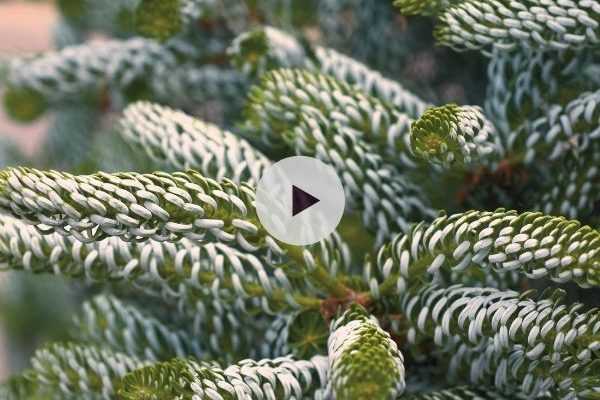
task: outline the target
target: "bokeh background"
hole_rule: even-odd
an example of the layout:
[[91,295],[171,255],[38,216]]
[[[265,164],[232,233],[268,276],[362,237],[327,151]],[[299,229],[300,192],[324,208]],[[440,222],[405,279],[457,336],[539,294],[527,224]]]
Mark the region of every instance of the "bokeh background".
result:
[[[51,2],[31,1],[0,1],[0,55],[4,58],[47,50],[53,48],[52,37],[52,30],[59,18],[56,7]],[[30,124],[20,124],[13,121],[5,114],[3,107],[0,107],[0,131],[3,136],[15,141],[26,156],[30,157],[40,150],[42,139],[48,125],[48,115]]]
[[[309,40],[326,44],[360,59],[390,77],[399,79],[404,85],[424,98],[436,103],[481,104],[485,94],[486,77],[485,60],[478,54],[457,54],[445,48],[436,47],[431,34],[434,21],[422,17],[406,18],[396,13],[391,4],[393,0],[355,0],[381,4],[375,8],[384,15],[385,26],[371,24],[358,13],[338,15],[342,28],[336,36],[326,35],[316,18],[303,20],[303,32]],[[112,171],[133,168],[140,165],[152,168],[139,159],[142,155],[125,152],[115,132],[114,122],[119,110],[103,109],[101,118],[83,108],[75,116],[52,111],[27,124],[13,122],[0,106],[0,167],[22,165],[65,170],[75,173],[87,173],[100,169]],[[41,343],[66,337],[71,317],[84,293],[95,289],[66,282],[57,277],[32,275],[12,272],[0,272],[0,381],[24,367],[32,352]],[[2,65],[12,58],[55,49],[63,17],[58,9],[66,3],[93,1],[89,0],[30,1],[0,0],[0,98],[2,93]],[[318,0],[293,0],[308,8],[317,8]],[[105,40],[102,34],[92,34],[92,40]],[[234,121],[216,121],[234,127]],[[204,105],[198,104],[198,115]],[[128,162],[137,158],[137,163]]]
[[[0,381],[4,380],[11,372],[21,370],[36,344],[52,337],[59,338],[64,335],[64,329],[67,328],[73,303],[70,288],[60,279],[52,277],[40,277],[12,272],[0,272]],[[0,1],[0,59],[49,50],[53,47],[52,30],[59,18],[59,14],[53,2],[31,1]],[[0,106],[0,162],[2,166],[13,165],[32,159],[41,151],[51,116],[47,115],[31,123],[23,124],[11,120]],[[0,84],[0,97],[3,90]]]

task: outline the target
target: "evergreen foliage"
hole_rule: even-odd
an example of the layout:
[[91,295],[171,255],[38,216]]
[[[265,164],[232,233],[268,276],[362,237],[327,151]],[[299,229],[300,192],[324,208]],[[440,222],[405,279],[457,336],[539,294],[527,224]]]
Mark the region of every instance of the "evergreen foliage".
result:
[[[302,3],[292,1],[120,0],[58,2],[62,15],[54,51],[10,60],[6,74],[5,109],[16,119],[30,122],[47,111],[54,113],[47,148],[55,154],[29,166],[10,166],[0,170],[0,257],[1,269],[56,275],[94,285],[73,321],[68,340],[41,345],[27,369],[0,386],[0,399],[246,400],[251,399],[302,400],[600,399],[600,313],[589,300],[600,284],[600,120],[597,63],[600,6],[592,0],[395,0],[330,0]],[[347,212],[335,233],[312,246],[296,247],[277,240],[259,223],[254,190],[264,170],[277,160],[293,154],[315,157],[335,168],[345,188]],[[437,20],[434,35],[440,45],[488,62],[487,97],[479,104],[441,104],[426,91],[415,94],[394,70],[403,62],[411,32],[401,24]],[[84,41],[96,31],[111,36],[107,41]],[[86,152],[98,152],[104,160],[86,161]]]
[[411,127],[411,140],[414,152],[431,161],[437,161],[443,164],[448,163],[471,163],[474,159],[483,158],[498,150],[493,137],[494,133],[492,125],[478,107],[472,107],[468,106],[460,107],[454,104],[450,104],[445,106],[428,109]]

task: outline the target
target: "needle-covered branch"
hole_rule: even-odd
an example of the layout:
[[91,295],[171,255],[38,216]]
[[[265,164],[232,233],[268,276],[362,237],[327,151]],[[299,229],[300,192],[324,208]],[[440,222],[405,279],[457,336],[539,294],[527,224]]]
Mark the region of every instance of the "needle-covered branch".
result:
[[243,34],[236,38],[229,50],[234,63],[245,73],[253,75],[262,75],[270,70],[285,68],[300,68],[323,73],[350,84],[368,94],[390,103],[412,117],[417,117],[429,106],[426,102],[410,92],[399,83],[385,77],[380,73],[357,61],[330,48],[319,46],[310,46],[291,35],[272,27],[263,27]]
[[13,376],[11,377],[0,385],[0,399],[7,400],[21,400],[25,399],[32,400],[75,400],[73,396],[69,396],[61,392],[57,389],[50,388],[44,385],[41,385],[27,377],[28,372],[25,372],[20,375]]
[[[378,155],[375,146],[367,141],[359,129],[364,124],[336,120],[336,116],[345,117],[332,106],[327,108],[327,101],[320,97],[316,91],[311,93],[310,85],[326,82],[330,79],[322,75],[313,75],[294,70],[280,70],[267,75],[274,77],[272,81],[266,78],[260,89],[256,89],[249,103],[250,112],[254,117],[246,123],[245,128],[252,133],[285,143],[298,154],[317,157],[335,168],[345,187],[347,200],[350,207],[361,212],[364,225],[376,234],[376,241],[380,243],[395,233],[406,230],[411,221],[427,218],[432,212],[420,190],[402,174],[400,168],[387,162]],[[299,103],[302,89],[307,91],[315,102],[314,106]],[[299,82],[295,93],[289,86],[288,75],[296,76]],[[267,102],[275,96],[279,96],[279,106],[274,106]],[[291,104],[288,95],[297,97],[298,105]],[[340,105],[347,102],[341,94],[338,99]],[[282,92],[274,89],[275,84]]]
[[586,217],[594,214],[596,205],[600,198],[600,140],[598,143],[578,156],[568,155],[558,161],[557,168],[552,168],[551,173],[556,177],[556,181],[548,185],[535,208],[547,214],[568,216],[569,218]]
[[282,252],[277,244],[258,223],[253,203],[255,191],[246,185],[236,185],[230,182],[219,183],[194,171],[170,173],[158,172],[153,174],[121,173],[110,174],[100,172],[96,174],[76,176],[68,173],[21,168],[2,170],[0,182],[0,203],[4,210],[32,223],[47,225],[47,230],[72,235],[83,241],[98,240],[108,236],[119,236],[127,239],[150,238],[161,241],[185,237],[192,240],[209,240],[236,243],[247,251],[254,252],[265,247],[277,254]]
[[[0,268],[83,280],[103,295],[86,299],[69,335],[78,343],[47,345],[36,353],[29,367],[0,388],[0,400],[250,400],[383,400],[600,399],[600,312],[587,307],[588,290],[600,286],[600,221],[595,214],[600,204],[600,101],[597,48],[600,44],[600,6],[593,0],[96,0],[58,0],[61,22],[55,33],[55,50],[0,64],[6,112],[22,121],[31,121],[48,109],[57,112],[47,146],[53,156],[6,164],[44,165],[72,173],[23,167],[0,169],[0,246]],[[338,231],[314,245],[299,247],[276,240],[261,224],[255,207],[256,183],[275,159],[295,154],[317,158],[335,169],[345,189],[346,212]],[[436,18],[438,43],[460,50],[474,49],[485,56],[464,54],[448,63],[452,50],[434,50],[425,33]],[[391,78],[405,77],[428,98],[472,104],[434,106]],[[93,136],[93,147],[82,146],[98,125],[104,133],[118,110],[125,110],[114,133]],[[549,289],[539,296],[528,288],[563,283],[570,293]],[[489,61],[486,100],[482,99],[482,64]],[[148,171],[156,162],[167,170],[153,173],[107,171]]]
[[537,48],[547,50],[576,50],[588,47],[597,46],[600,41],[600,5],[593,0],[572,1],[548,0],[532,0],[525,2],[510,0],[492,0],[442,1],[438,0],[424,1],[416,7],[414,0],[399,0],[395,3],[410,13],[437,14],[439,23],[434,33],[440,44],[450,46],[457,50],[485,50],[496,49],[509,51],[522,47]]
[[306,260],[317,257],[328,268],[322,273],[334,280],[337,273],[343,273],[348,267],[348,250],[345,243],[336,235],[315,247],[312,254],[299,262],[293,258],[283,257],[277,262],[242,252],[224,243],[207,243],[202,245],[187,239],[182,239],[174,243],[150,240],[128,242],[116,237],[109,237],[97,242],[83,243],[71,236],[64,236],[57,233],[43,235],[35,227],[7,217],[0,217],[0,259],[4,268],[22,269],[36,273],[49,273],[76,278],[84,278],[90,282],[106,282],[125,281],[150,294],[172,301],[176,300],[190,307],[196,300],[214,298],[225,303],[232,303],[239,300],[258,300],[257,304],[249,308],[262,309],[268,313],[287,309],[318,308],[320,304],[318,294],[319,282],[305,266]]
[[202,349],[202,338],[194,338],[186,332],[164,324],[155,318],[147,315],[133,306],[126,304],[112,296],[98,296],[83,304],[82,311],[77,317],[73,333],[78,340],[84,343],[107,347],[116,352],[124,353],[131,357],[152,361],[165,361],[175,357],[185,357],[192,356],[200,358],[207,352]]
[[395,0],[394,4],[403,15],[416,15],[435,16],[450,6],[458,3],[462,0]]
[[186,399],[199,398],[229,399],[256,398],[290,400],[308,398],[326,384],[327,360],[322,356],[316,356],[309,360],[297,360],[287,357],[257,361],[247,360],[222,368],[216,363],[197,361],[190,359],[176,359],[137,370],[127,375],[120,384],[118,395],[125,400],[142,400],[149,392],[157,399],[180,398]]
[[470,164],[475,161],[488,158],[495,153],[499,152],[498,138],[491,123],[485,116],[480,108],[475,106],[461,106],[450,104],[445,106],[430,108],[417,120],[411,126],[411,144],[414,152],[429,161],[446,165],[453,164]]
[[251,133],[260,138],[267,145],[280,145],[284,138],[283,133],[292,129],[303,116],[316,116],[326,119],[331,126],[335,124],[351,129],[358,138],[373,145],[380,155],[393,161],[404,168],[414,169],[417,164],[410,150],[410,130],[411,118],[392,105],[358,90],[347,83],[320,73],[294,69],[282,69],[273,71],[264,75],[260,84],[251,89],[244,127]]
[[328,342],[329,372],[328,381],[328,394],[335,399],[359,400],[364,399],[394,399],[401,395],[405,388],[405,376],[404,359],[396,344],[390,337],[388,333],[381,329],[376,319],[368,314],[366,310],[358,305],[353,305],[331,324],[331,332]]
[[520,127],[544,115],[550,106],[557,105],[565,105],[579,95],[583,91],[590,89],[589,84],[590,80],[581,72],[586,70],[587,66],[595,64],[593,51],[579,52],[564,51],[554,52],[524,49],[509,54],[499,51],[494,51],[488,67],[488,76],[489,82],[485,102],[485,113],[494,121],[509,149],[522,152],[522,148],[514,148],[515,142],[515,135]]
[[90,95],[105,87],[122,90],[140,80],[152,81],[156,72],[175,69],[184,60],[195,60],[198,56],[198,50],[183,41],[173,41],[163,44],[147,39],[134,38],[126,40],[112,40],[68,47],[63,50],[12,60],[7,79],[8,90],[5,94],[5,103],[13,113],[24,113],[18,109],[23,106],[30,110],[27,114],[33,116],[43,112],[45,104],[77,99]]
[[546,115],[537,119],[529,126],[519,132],[520,136],[518,140],[525,144],[524,148],[525,152],[524,159],[525,163],[533,163],[544,158],[554,161],[567,154],[579,156],[596,143],[600,142],[600,91],[584,93],[564,106],[556,106],[549,108]]
[[448,216],[441,216],[430,224],[419,224],[408,233],[397,237],[389,244],[382,247],[377,257],[376,266],[369,266],[365,272],[365,279],[370,282],[371,292],[375,298],[400,295],[408,288],[425,283],[450,273],[458,274],[473,265],[485,269],[490,268],[507,271],[518,271],[533,279],[548,277],[556,282],[562,283],[572,281],[583,287],[597,286],[600,282],[600,232],[577,221],[531,212],[521,213],[500,209],[493,212],[472,211]]
[[129,106],[124,112],[121,121],[121,133],[127,141],[143,149],[152,159],[162,162],[172,168],[181,170],[190,168],[198,170],[206,176],[219,180],[226,178],[238,183],[247,182],[254,185],[259,180],[265,168],[271,164],[269,160],[249,143],[230,132],[170,108],[146,102],[140,102]]
[[83,346],[75,344],[53,344],[37,351],[32,360],[33,371],[30,378],[35,382],[48,386],[61,392],[66,396],[73,396],[77,398],[93,397],[110,398],[115,394],[115,388],[119,380],[128,373],[149,364],[123,354],[89,346]]
[[[402,397],[403,400],[517,400],[515,399],[524,400],[528,397],[516,394],[510,394],[506,395],[494,390],[481,388],[474,386],[461,386],[456,388],[413,394],[408,394]],[[547,399],[544,397],[540,397],[540,399]]]
[[525,359],[540,360],[552,353],[553,361],[558,362],[565,358],[577,358],[581,364],[588,364],[600,358],[600,314],[597,309],[581,312],[583,304],[564,305],[560,302],[561,298],[542,298],[538,300],[526,297],[514,291],[503,291],[491,288],[474,288],[457,285],[446,288],[433,285],[411,292],[402,299],[401,310],[411,324],[407,337],[412,344],[424,337],[433,339],[436,345],[442,348],[458,342],[474,347],[484,344],[492,347],[495,354],[507,353],[517,346],[523,350]]
[[527,349],[521,345],[516,345],[509,351],[496,351],[494,345],[495,338],[475,347],[464,343],[449,347],[441,356],[446,360],[451,381],[462,382],[467,381],[474,385],[487,387],[492,386],[497,390],[512,398],[528,399],[573,398],[596,398],[600,383],[598,378],[594,373],[599,364],[597,360],[592,362],[580,360],[576,357],[570,356],[562,357],[560,361],[556,361],[552,355],[547,355],[538,359],[531,360],[527,355]]
[[198,65],[192,61],[175,67],[168,65],[157,65],[154,73],[154,77],[149,83],[153,98],[162,104],[167,104],[185,109],[192,109],[199,105],[216,106],[223,108],[223,118],[235,118],[243,107],[243,97],[239,94],[248,91],[248,83],[246,77],[236,70],[229,67],[209,64]]
[[[294,5],[270,0],[258,2],[243,2],[232,0],[209,1],[205,0],[138,0],[133,18],[137,32],[142,35],[163,41],[186,32],[196,29],[203,24],[219,24],[222,36],[224,32],[236,34],[247,28],[251,23],[250,19],[258,17],[268,20],[277,20],[277,11],[294,13]],[[275,7],[280,7],[276,12]]]

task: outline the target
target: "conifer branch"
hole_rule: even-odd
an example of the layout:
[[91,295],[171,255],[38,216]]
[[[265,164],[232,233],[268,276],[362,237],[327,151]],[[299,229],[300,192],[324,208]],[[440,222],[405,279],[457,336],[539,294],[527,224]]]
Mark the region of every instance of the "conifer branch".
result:
[[186,109],[193,107],[199,104],[208,104],[215,103],[222,107],[226,104],[224,112],[225,117],[234,116],[236,117],[243,106],[243,97],[239,94],[247,92],[248,86],[247,79],[238,71],[228,67],[209,64],[199,65],[191,62],[175,66],[164,64],[155,66],[154,77],[149,83],[151,91],[157,101]]
[[285,68],[300,68],[329,75],[341,81],[349,83],[357,89],[394,105],[400,111],[417,118],[429,105],[424,101],[404,88],[400,83],[385,77],[380,73],[355,60],[332,49],[320,46],[311,46],[282,31],[272,27],[263,27],[240,35],[234,41],[228,51],[233,61],[239,69],[250,75],[262,75],[271,70]]
[[168,360],[172,358],[192,356],[199,358],[203,356],[205,352],[202,348],[202,339],[192,337],[186,332],[166,325],[154,318],[149,316],[130,305],[124,303],[112,296],[98,296],[83,304],[81,315],[76,318],[73,332],[78,341],[108,348],[116,352],[122,353],[135,358],[152,361]]
[[517,347],[521,349],[523,356],[529,360],[542,360],[550,354],[557,364],[563,359],[575,358],[583,366],[600,358],[600,315],[597,309],[586,312],[578,312],[585,306],[576,303],[568,307],[560,302],[560,293],[556,293],[553,298],[532,299],[513,291],[502,291],[491,288],[475,288],[456,285],[447,288],[431,285],[403,297],[401,310],[412,325],[407,335],[409,342],[414,343],[420,335],[433,339],[436,345],[442,348],[457,342],[474,347],[484,344],[492,348],[496,355],[506,353]]
[[[0,217],[0,260],[5,268],[22,269],[36,273],[50,273],[85,279],[92,282],[126,281],[145,292],[169,301],[178,300],[188,307],[198,300],[214,297],[226,303],[252,299],[261,300],[254,307],[273,314],[274,310],[309,308],[318,308],[321,301],[312,287],[315,283],[309,272],[292,260],[284,259],[276,265],[221,243],[208,243],[200,246],[193,241],[182,239],[175,243],[153,241],[127,242],[115,237],[106,238],[98,242],[83,243],[71,236],[64,236],[57,233],[43,235],[34,227],[8,217]],[[321,244],[314,254],[319,255],[332,275],[344,271],[347,257],[345,245],[337,236],[331,242]]]
[[600,155],[599,146],[595,145],[579,157],[567,156],[559,160],[559,168],[551,170],[556,180],[544,190],[536,208],[547,214],[556,215],[563,215],[570,218],[585,217],[593,214],[596,203],[600,200]]
[[230,181],[219,183],[192,170],[187,172],[143,174],[129,173],[84,175],[76,176],[60,172],[21,168],[2,170],[0,182],[0,207],[18,217],[38,226],[44,233],[57,232],[63,235],[72,235],[78,240],[85,242],[96,241],[113,235],[127,241],[142,238],[164,241],[186,238],[192,241],[232,243],[248,253],[285,263],[286,259],[303,266],[313,284],[336,296],[345,297],[349,290],[333,276],[348,265],[348,251],[337,236],[315,248],[316,252],[277,242],[269,235],[258,221],[254,204],[254,190],[246,184],[236,185]]
[[[438,13],[439,24],[435,31],[435,36],[440,44],[449,46],[457,50],[485,50],[494,49],[509,51],[522,47],[537,48],[547,50],[575,50],[598,45],[600,38],[599,24],[600,20],[600,5],[593,1],[554,1],[533,0],[525,3],[509,0],[469,0],[461,2],[447,1],[449,2],[429,1],[425,4],[436,6],[444,2],[447,7]],[[432,9],[428,7],[409,8],[409,11],[428,12]],[[401,0],[397,3],[404,4],[413,2]]]
[[294,353],[290,351],[288,343],[290,326],[296,313],[279,316],[274,318],[265,331],[259,349],[260,358],[275,358],[280,357]]
[[140,0],[136,8],[134,18],[137,32],[142,35],[164,41],[177,35],[193,29],[198,20],[211,21],[216,21],[235,33],[240,31],[248,26],[250,14],[258,11],[260,4],[247,4],[243,2],[228,0],[215,1],[199,0]]
[[237,243],[245,250],[253,252],[264,246],[276,254],[283,252],[258,224],[253,205],[254,191],[246,185],[238,186],[230,182],[218,183],[194,171],[170,173],[159,172],[152,174],[122,173],[113,174],[101,173],[79,176],[53,171],[43,171],[25,168],[2,170],[0,186],[1,207],[17,216],[35,224],[43,224],[48,226],[47,230],[72,235],[83,241],[98,240],[108,236],[118,236],[130,240],[137,237],[150,238],[161,241],[185,237],[191,240],[212,240]]
[[129,374],[122,380],[118,393],[123,400],[138,400],[151,393],[159,399],[176,398],[269,398],[287,400],[307,398],[325,384],[326,372],[326,357],[318,356],[308,360],[296,360],[289,357],[282,357],[271,360],[267,359],[259,361],[245,360],[223,369],[215,363],[181,359],[177,359],[137,370]]
[[577,96],[579,88],[583,86],[581,71],[585,69],[586,65],[593,63],[593,56],[588,52],[573,53],[568,51],[552,52],[528,50],[525,49],[507,54],[501,51],[493,51],[488,68],[488,77],[489,81],[485,103],[485,112],[495,123],[508,147],[513,147],[516,131],[523,125],[543,115],[548,108],[553,105],[565,105]]
[[[413,394],[408,394],[402,397],[402,399],[409,400],[490,400],[514,400],[516,399],[525,400],[527,397],[517,394],[503,394],[500,392],[490,389],[481,388],[474,386],[461,386],[459,387],[437,391],[428,392]],[[540,397],[540,399],[547,399],[544,397]]]
[[0,399],[5,400],[21,400],[25,399],[30,400],[56,400],[65,399],[65,395],[46,387],[42,387],[26,377],[27,372],[10,378],[0,385]]
[[396,344],[390,337],[388,333],[381,329],[374,317],[370,317],[365,309],[358,305],[353,305],[331,324],[331,332],[328,344],[329,364],[328,387],[328,393],[331,398],[339,399],[356,400],[369,398],[378,399],[393,399],[401,395],[405,388],[405,380],[404,359]]
[[460,3],[460,0],[395,0],[394,4],[403,15],[416,15],[433,16],[437,15],[450,6]]
[[122,41],[114,40],[68,47],[58,51],[35,56],[12,60],[7,80],[9,90],[4,98],[9,110],[17,110],[23,107],[40,109],[44,103],[53,103],[85,97],[105,87],[115,88],[123,90],[140,79],[151,81],[156,71],[171,70],[180,64],[182,60],[195,60],[198,56],[198,51],[183,41],[172,41],[162,45],[152,40],[135,38]]
[[292,355],[302,359],[306,359],[316,355],[326,353],[327,338],[329,337],[329,328],[322,314],[324,310],[304,310],[275,318],[264,333],[264,339],[261,344],[261,357],[266,358],[273,358],[285,355]]
[[153,159],[164,163],[172,168],[181,170],[192,168],[213,179],[220,180],[227,178],[237,183],[246,182],[254,184],[259,180],[265,168],[270,165],[270,161],[262,154],[246,141],[228,131],[222,130],[213,124],[207,123],[176,110],[147,102],[139,102],[130,106],[124,111],[121,123],[121,133],[127,141],[143,149]]
[[228,364],[247,358],[256,359],[265,358],[258,344],[263,342],[266,332],[278,313],[286,314],[286,310],[271,310],[259,299],[237,300],[232,305],[217,298],[208,296],[176,307],[177,320],[185,321],[184,325],[193,337],[199,339],[205,352],[204,358]]
[[[407,230],[410,221],[433,214],[420,190],[403,176],[397,167],[386,162],[377,154],[375,146],[367,142],[358,129],[364,125],[364,121],[335,120],[344,116],[335,108],[345,106],[350,107],[350,99],[339,95],[340,106],[333,106],[325,100],[325,91],[322,96],[310,88],[322,84],[337,84],[333,80],[323,75],[310,74],[295,70],[280,70],[268,74],[260,87],[255,89],[250,101],[248,113],[252,116],[245,126],[246,130],[257,135],[262,134],[265,141],[281,140],[299,154],[316,157],[333,166],[347,188],[346,196],[350,207],[360,211],[365,225],[377,234],[376,241],[380,243],[395,232]],[[300,98],[305,96],[313,99],[314,105],[300,105]],[[296,89],[290,89],[290,81],[295,83]],[[406,154],[406,163],[413,163]]]
[[365,275],[374,298],[384,298],[388,295],[401,295],[407,289],[450,273],[460,273],[472,265],[486,269],[491,268],[507,271],[518,271],[533,279],[548,277],[556,282],[562,283],[572,281],[583,287],[599,285],[600,247],[600,232],[588,226],[583,226],[577,221],[530,212],[520,213],[500,209],[493,212],[472,211],[438,218],[428,225],[418,224],[407,235],[400,235],[379,251],[376,267],[368,265]]
[[513,397],[526,399],[537,398],[595,398],[600,382],[593,372],[597,368],[598,360],[583,362],[572,356],[563,357],[558,361],[547,355],[538,359],[532,360],[527,357],[527,352],[524,346],[520,345],[515,346],[509,351],[496,352],[493,339],[478,346],[472,346],[463,343],[447,349],[445,353],[453,355],[448,359],[449,374],[452,381],[468,381],[474,385],[494,386],[500,391]]
[[[600,122],[596,48],[600,43],[600,6],[593,0],[397,0],[249,1],[229,0],[97,0],[59,0],[60,23],[54,37],[57,50],[0,63],[6,113],[25,123],[50,109],[58,112],[47,145],[59,159],[18,160],[79,171],[144,169],[158,160],[168,171],[150,173],[122,172],[81,175],[22,167],[0,170],[0,215],[0,269],[59,275],[101,284],[121,297],[105,294],[85,302],[71,334],[79,343],[52,344],[37,351],[28,370],[0,387],[0,400],[116,399],[139,400],[268,400],[600,399],[600,311],[586,308],[587,293],[566,304],[564,290],[546,290],[540,296],[527,288],[550,282],[589,289],[600,285],[600,221],[594,214],[600,204]],[[293,154],[314,157],[333,167],[344,186],[347,212],[338,232],[311,246],[291,246],[272,237],[258,220],[254,187],[272,159]],[[406,15],[425,15],[439,20],[434,35],[440,44],[459,50],[477,50],[487,57],[489,83],[485,108],[451,104],[435,107],[390,78],[411,75],[434,97],[478,99],[479,77],[470,68],[445,83],[438,82],[463,66],[439,61],[449,54],[422,48],[414,40],[430,19],[399,17],[397,10]],[[74,149],[106,112],[125,108],[119,134],[94,137],[94,159],[87,162],[62,155]],[[238,129],[245,138],[232,133],[251,82],[257,78]],[[466,211],[471,203],[485,210],[501,206],[537,211]],[[100,42],[82,43],[97,32],[111,37]],[[483,58],[462,57],[466,66],[479,67]],[[131,153],[123,157],[127,140],[145,160]],[[452,211],[434,217],[433,206]],[[290,34],[268,25],[287,27]],[[114,161],[131,157],[131,164]]]
[[411,126],[411,142],[413,151],[427,160],[443,164],[469,164],[476,160],[487,157],[499,151],[498,139],[491,123],[484,115],[481,109],[475,106],[458,106],[454,104],[439,107],[430,108],[417,120]]
[[52,344],[37,351],[32,360],[33,371],[30,379],[40,384],[58,390],[68,396],[72,396],[76,398],[96,396],[96,397],[109,398],[115,393],[115,388],[120,378],[130,372],[149,364],[119,353],[115,353],[108,350],[73,344]]
[[413,169],[417,165],[410,151],[410,132],[411,118],[390,104],[362,92],[344,82],[320,73],[291,69],[274,70],[263,76],[260,84],[251,89],[247,106],[245,127],[257,136],[267,145],[275,146],[284,140],[282,133],[291,130],[303,116],[321,117],[333,125],[338,124],[351,130],[355,136],[375,147],[379,153],[394,160],[400,167]]
[[578,155],[600,140],[600,90],[592,93],[584,93],[564,106],[554,106],[548,110],[547,115],[534,121],[530,127],[521,132],[520,140],[526,143],[525,147],[526,151],[524,158],[525,163],[532,163],[543,157],[547,157],[551,160],[556,160],[566,154]]
[[292,146],[300,154],[315,156],[333,166],[341,177],[346,189],[349,208],[361,211],[363,224],[376,234],[376,243],[380,243],[395,233],[407,230],[411,222],[432,216],[433,212],[420,189],[407,178],[404,178],[398,168],[387,163],[379,157],[373,147],[355,137],[355,132],[336,123],[332,125],[317,116],[317,118],[304,117],[292,131],[284,133]]

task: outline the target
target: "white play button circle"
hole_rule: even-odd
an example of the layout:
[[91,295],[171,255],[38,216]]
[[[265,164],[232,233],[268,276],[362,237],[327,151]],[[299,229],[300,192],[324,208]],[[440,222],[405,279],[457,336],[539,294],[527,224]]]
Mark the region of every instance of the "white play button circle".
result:
[[294,245],[308,245],[318,242],[332,233],[335,229],[343,216],[345,203],[344,191],[339,178],[333,168],[314,158],[301,156],[296,156],[283,159],[265,170],[258,184],[256,191],[256,205],[257,213],[261,223],[270,234],[280,241]]

